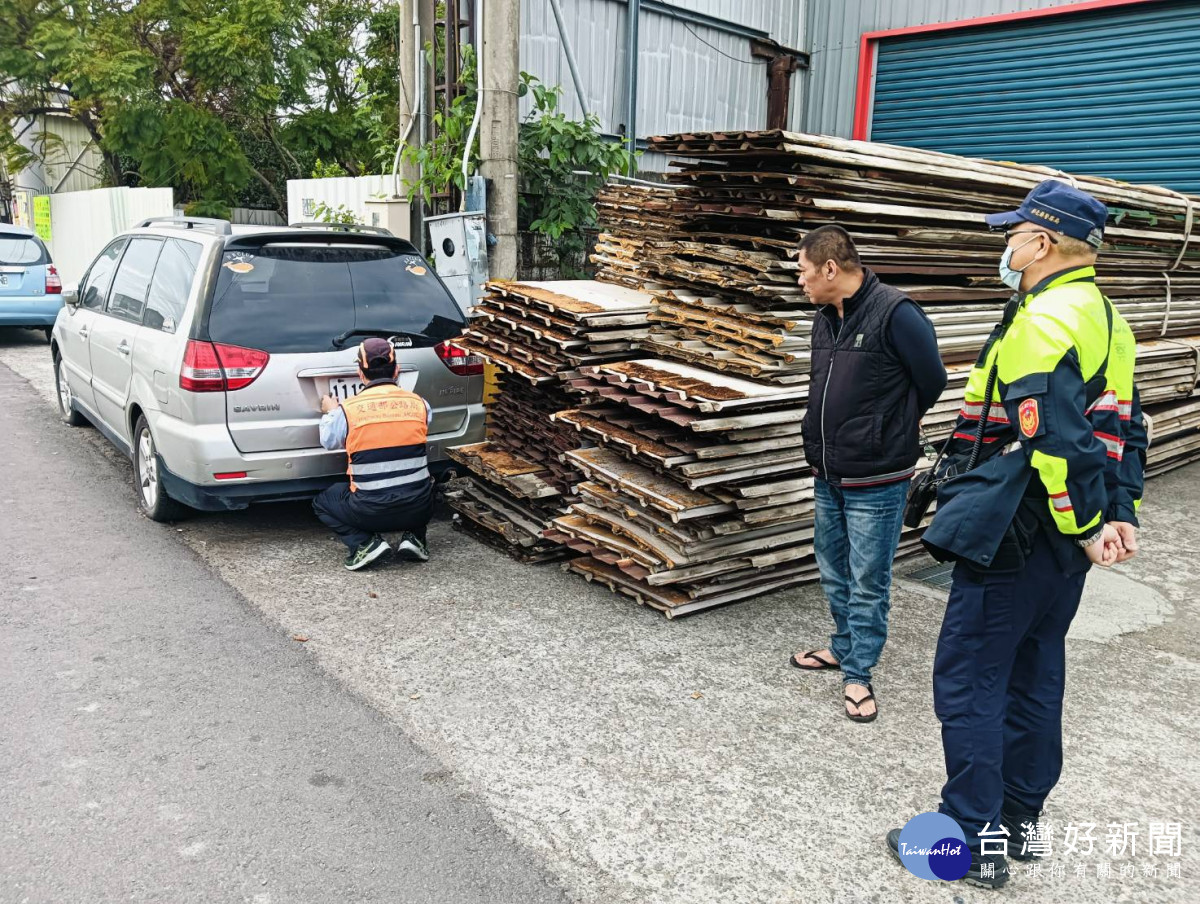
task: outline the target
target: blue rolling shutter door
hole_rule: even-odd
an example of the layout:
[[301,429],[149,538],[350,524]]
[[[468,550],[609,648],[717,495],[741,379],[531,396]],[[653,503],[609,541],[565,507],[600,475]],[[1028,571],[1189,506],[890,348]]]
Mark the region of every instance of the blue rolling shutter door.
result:
[[1200,3],[1164,2],[1129,6],[880,40],[878,48],[871,140],[974,156],[1037,164],[1200,194]]

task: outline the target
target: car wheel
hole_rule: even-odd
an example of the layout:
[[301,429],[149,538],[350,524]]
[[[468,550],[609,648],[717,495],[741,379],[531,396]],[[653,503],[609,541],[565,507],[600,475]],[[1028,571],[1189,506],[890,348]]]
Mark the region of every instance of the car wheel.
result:
[[73,407],[73,394],[67,376],[65,361],[60,354],[55,360],[55,374],[58,403],[61,421],[70,426],[75,427],[83,425],[86,421],[85,417]]
[[162,484],[156,446],[145,416],[139,416],[134,431],[134,447],[133,468],[135,489],[138,495],[139,508],[151,521],[162,522],[178,520],[187,515],[187,508],[168,496]]

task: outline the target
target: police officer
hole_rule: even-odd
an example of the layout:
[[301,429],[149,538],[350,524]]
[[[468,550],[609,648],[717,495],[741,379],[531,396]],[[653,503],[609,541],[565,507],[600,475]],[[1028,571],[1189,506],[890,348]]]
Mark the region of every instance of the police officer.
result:
[[403,531],[396,555],[406,560],[427,561],[426,530],[432,512],[433,484],[427,465],[426,436],[432,412],[426,400],[397,386],[398,367],[392,342],[381,338],[367,338],[358,349],[359,378],[367,385],[361,392],[340,404],[328,395],[321,402],[320,440],[325,449],[347,451],[349,481],[332,485],[314,499],[314,509],[319,519],[336,533],[351,551],[344,564],[348,570],[359,570],[391,551],[380,531]]
[[[939,809],[960,824],[973,857],[966,881],[997,888],[1008,879],[1007,854],[1023,861],[1033,856],[1027,843],[1062,767],[1061,713],[1065,678],[1065,637],[1079,603],[1088,568],[1127,560],[1137,552],[1137,511],[1141,500],[1147,439],[1133,377],[1137,344],[1127,324],[1096,286],[1094,265],[1108,211],[1104,204],[1086,193],[1053,179],[1034,187],[1017,210],[986,217],[989,227],[1007,230],[999,276],[1016,292],[970,374],[965,399],[945,460],[948,479],[939,489],[937,511],[923,542],[936,558],[956,561],[951,591],[937,647],[933,677],[935,710],[941,724],[947,776]],[[897,857],[899,830],[891,831],[886,842]]]

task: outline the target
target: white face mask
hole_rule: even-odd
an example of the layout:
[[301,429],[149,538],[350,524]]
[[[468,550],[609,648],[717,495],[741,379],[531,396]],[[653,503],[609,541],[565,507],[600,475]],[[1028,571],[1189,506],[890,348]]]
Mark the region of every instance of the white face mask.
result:
[[1010,265],[1014,252],[1030,243],[1038,235],[1035,231],[1030,239],[1015,248],[1008,246],[1003,254],[999,264],[999,273],[1001,281],[1014,291],[1019,291],[1022,273],[1034,262],[1031,261],[1019,270],[1013,269]]

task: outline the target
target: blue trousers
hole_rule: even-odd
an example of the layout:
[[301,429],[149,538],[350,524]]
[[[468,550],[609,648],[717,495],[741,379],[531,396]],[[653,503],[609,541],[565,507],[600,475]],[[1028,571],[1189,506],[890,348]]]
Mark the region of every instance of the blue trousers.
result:
[[903,511],[909,485],[908,480],[872,487],[843,489],[818,478],[815,482],[815,529],[814,544],[822,588],[829,602],[835,628],[828,647],[841,665],[844,683],[868,684],[886,641],[892,567],[902,527]]
[[980,573],[962,564],[957,565],[936,652],[933,676],[934,708],[941,724],[947,775],[939,810],[958,821],[971,848],[979,850],[979,834],[988,823],[995,832],[1005,797],[1024,812],[1038,812],[1060,776],[1062,765],[1061,713],[1065,681],[1065,637],[1079,604],[1087,573],[1064,574],[1044,534],[1039,532],[1023,569],[1007,574]]

